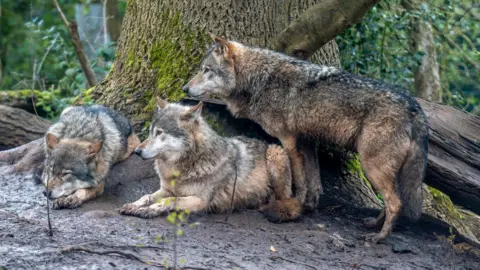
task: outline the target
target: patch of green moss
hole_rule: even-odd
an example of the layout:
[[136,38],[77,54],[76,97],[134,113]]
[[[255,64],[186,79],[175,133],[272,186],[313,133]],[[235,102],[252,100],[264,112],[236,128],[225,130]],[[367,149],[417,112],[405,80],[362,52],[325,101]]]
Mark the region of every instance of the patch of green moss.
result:
[[95,86],[81,93],[72,100],[71,104],[80,105],[89,105],[94,103],[92,96],[91,96],[95,88]]
[[226,130],[223,125],[219,122],[213,117],[208,115],[207,114],[204,118],[204,119],[211,128],[221,136],[228,136],[228,134]]
[[451,200],[449,196],[440,191],[439,190],[429,186],[427,186],[434,199],[436,203],[440,208],[447,209],[448,213],[446,214],[451,218],[456,219],[461,218],[459,219],[464,219],[464,217],[457,209]]
[[349,172],[361,178],[367,185],[371,190],[372,188],[371,184],[368,179],[365,175],[362,168],[359,158],[358,154],[352,154],[350,158],[346,160],[345,166],[348,172]]
[[[360,162],[358,154],[351,154],[350,158],[346,160],[345,166],[348,172],[349,172],[357,176],[362,179],[369,188],[373,191],[372,185],[371,184],[368,179],[365,175]],[[381,194],[376,194],[377,198],[382,201],[383,201]]]
[[[30,98],[32,95],[32,90],[28,89],[23,89],[25,90],[4,90],[0,91],[0,102],[4,101],[3,102],[15,100],[22,99]],[[42,92],[38,90],[33,90],[33,95],[38,98],[39,97],[44,96],[43,92]]]
[[[171,102],[180,101],[186,94],[181,90],[183,85],[188,81],[193,72],[197,68],[202,56],[205,52],[201,50],[209,42],[209,38],[203,30],[193,28],[184,24],[182,21],[180,13],[170,14],[168,11],[162,12],[163,20],[166,24],[162,28],[172,33],[163,35],[165,38],[157,41],[152,47],[150,53],[150,57],[152,64],[152,68],[156,70],[157,74],[157,81],[156,86],[157,90]],[[176,38],[167,38],[172,35]]]

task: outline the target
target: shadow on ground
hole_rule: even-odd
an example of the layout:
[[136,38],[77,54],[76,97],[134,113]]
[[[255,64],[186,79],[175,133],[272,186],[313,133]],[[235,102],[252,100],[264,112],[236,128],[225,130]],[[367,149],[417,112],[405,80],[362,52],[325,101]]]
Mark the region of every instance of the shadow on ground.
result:
[[[259,214],[252,210],[235,213],[225,222],[225,215],[205,215],[191,217],[191,224],[182,226],[184,234],[178,238],[177,247],[179,265],[197,269],[479,269],[480,259],[473,251],[465,251],[456,249],[445,241],[437,238],[431,230],[420,224],[409,228],[398,228],[385,244],[372,245],[363,241],[360,236],[370,232],[363,228],[360,221],[365,215],[360,211],[344,205],[330,203],[317,213],[309,214],[300,221],[282,224],[270,224]],[[51,215],[54,231],[54,237],[47,236],[46,201],[42,194],[42,187],[35,184],[30,175],[4,174],[0,166],[0,269],[157,269],[166,263],[172,267],[174,228],[163,218],[148,220],[118,215],[117,209],[124,203],[136,200],[146,193],[155,191],[158,187],[158,181],[154,175],[128,183],[122,182],[120,171],[116,173],[118,179],[109,179],[106,193],[99,198],[84,205],[80,209],[52,211]],[[79,251],[61,252],[70,247],[83,247],[103,255]],[[129,170],[128,166],[116,166],[122,170]],[[138,259],[148,262],[142,264]]]

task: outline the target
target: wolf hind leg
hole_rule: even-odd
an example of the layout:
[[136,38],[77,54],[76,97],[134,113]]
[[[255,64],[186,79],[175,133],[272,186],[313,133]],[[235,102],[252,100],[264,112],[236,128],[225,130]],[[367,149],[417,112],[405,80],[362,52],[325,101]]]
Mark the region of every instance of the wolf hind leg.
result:
[[[383,225],[381,231],[377,234],[368,235],[367,239],[375,243],[386,239],[392,231],[395,222],[401,213],[402,209],[402,203],[398,188],[397,179],[398,174],[407,156],[410,143],[407,137],[403,138],[394,133],[378,135],[378,129],[374,128],[372,130],[364,129],[362,136],[358,142],[358,151],[361,165],[367,177],[376,190],[382,195],[384,203],[383,218],[382,213],[375,219],[367,220],[366,225],[376,226],[380,226],[383,220]],[[386,126],[384,132],[388,130]]]
[[385,219],[385,209],[382,209],[378,217],[377,218],[371,217],[370,217],[363,219],[363,225],[367,228],[377,228],[381,227],[384,223]]

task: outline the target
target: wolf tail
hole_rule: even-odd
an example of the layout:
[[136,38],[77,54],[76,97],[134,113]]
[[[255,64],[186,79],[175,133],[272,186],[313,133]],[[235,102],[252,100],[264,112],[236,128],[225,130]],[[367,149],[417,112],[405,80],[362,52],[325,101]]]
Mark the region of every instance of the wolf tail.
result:
[[259,209],[264,215],[268,221],[277,223],[280,222],[290,221],[297,220],[301,216],[302,210],[302,206],[297,198],[290,198],[286,199],[280,200],[275,200],[264,206]]
[[398,184],[399,192],[403,205],[403,215],[407,217],[409,220],[414,221],[418,220],[421,216],[423,200],[422,191],[422,184],[426,173],[428,149],[428,134],[426,128],[420,127],[413,133],[418,136],[412,137],[412,143],[410,147],[408,156],[407,156],[398,176]]

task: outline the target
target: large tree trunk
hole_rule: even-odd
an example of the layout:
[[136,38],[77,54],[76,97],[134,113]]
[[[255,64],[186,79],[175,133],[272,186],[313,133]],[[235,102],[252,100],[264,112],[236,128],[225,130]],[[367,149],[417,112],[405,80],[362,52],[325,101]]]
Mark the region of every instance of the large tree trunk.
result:
[[[262,1],[257,0],[243,1],[209,0],[190,1],[176,0],[148,1],[129,1],[123,24],[114,66],[107,79],[95,88],[91,94],[96,102],[106,104],[122,112],[131,119],[136,130],[140,131],[149,120],[154,108],[153,94],[157,91],[161,95],[171,101],[177,101],[184,97],[181,88],[198,65],[211,41],[207,34],[208,31],[254,45],[268,46],[271,40],[285,28],[303,11],[318,1],[299,0],[279,1],[272,0]],[[336,42],[332,41],[323,47],[314,59],[328,65],[339,66],[338,49]]]
[[[409,46],[412,53],[422,53],[423,55],[414,72],[416,96],[429,101],[440,102],[442,101],[439,67],[437,60],[437,55],[432,27],[429,21],[423,18],[412,18],[410,24],[410,35]],[[420,5],[422,1],[418,0],[413,0],[411,1],[401,1],[404,8],[411,11],[414,10],[420,10]]]

